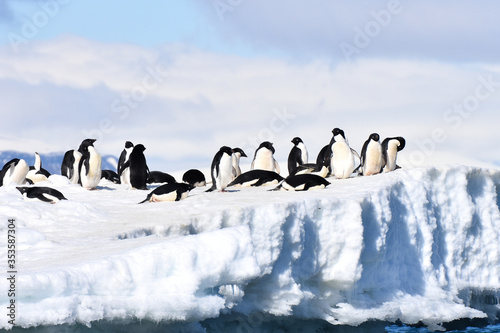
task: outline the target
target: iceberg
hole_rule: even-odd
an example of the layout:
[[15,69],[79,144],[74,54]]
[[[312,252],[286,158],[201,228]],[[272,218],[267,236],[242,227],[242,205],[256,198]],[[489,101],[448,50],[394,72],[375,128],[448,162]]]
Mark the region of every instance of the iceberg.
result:
[[[303,192],[268,191],[270,187],[250,188],[228,188],[230,192],[205,193],[203,188],[194,189],[185,201],[137,204],[145,198],[147,191],[132,190],[103,180],[96,191],[89,191],[67,182],[63,176],[52,175],[44,186],[52,186],[62,192],[68,200],[53,205],[40,202],[25,202],[14,187],[0,187],[0,229],[2,242],[8,239],[8,219],[15,223],[16,246],[15,321],[6,316],[12,297],[8,297],[9,280],[1,278],[0,291],[0,328],[80,324],[90,326],[97,322],[149,322],[193,325],[203,331],[200,321],[243,316],[271,316],[282,319],[319,320],[332,325],[357,326],[370,321],[398,322],[410,325],[422,323],[432,329],[439,329],[443,323],[465,318],[484,318],[493,321],[498,318],[500,289],[500,170],[455,165],[402,169],[378,175],[335,180],[326,189]],[[7,263],[7,249],[1,246],[0,262]]]

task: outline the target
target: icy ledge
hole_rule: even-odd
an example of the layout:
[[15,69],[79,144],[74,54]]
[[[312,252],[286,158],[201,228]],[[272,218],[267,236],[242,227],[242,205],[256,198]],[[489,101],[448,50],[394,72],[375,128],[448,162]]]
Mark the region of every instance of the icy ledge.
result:
[[[500,171],[457,166],[435,168],[418,168],[374,176],[332,181],[328,189],[301,193],[269,192],[264,189],[242,189],[238,192],[206,194],[196,190],[182,202],[135,205],[146,194],[109,185],[97,192],[92,193],[58,180],[56,187],[74,199],[54,205],[23,202],[12,189],[0,193],[7,205],[0,207],[0,215],[17,219],[20,244],[16,325],[23,327],[78,323],[89,325],[96,320],[120,321],[193,322],[229,314],[237,315],[257,313],[320,319],[339,325],[358,325],[368,320],[399,321],[408,324],[423,323],[434,329],[441,323],[461,318],[497,317],[500,291]],[[6,293],[1,292],[0,308],[5,309],[8,301]],[[0,324],[2,328],[10,328],[2,314]],[[6,281],[2,278],[1,290],[7,290]],[[1,232],[7,233],[3,222]]]

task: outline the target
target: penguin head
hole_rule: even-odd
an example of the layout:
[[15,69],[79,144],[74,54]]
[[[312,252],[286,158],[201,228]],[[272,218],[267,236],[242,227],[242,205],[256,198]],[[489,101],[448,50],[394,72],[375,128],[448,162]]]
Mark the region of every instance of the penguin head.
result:
[[291,140],[291,141],[295,146],[302,142],[303,143],[302,139],[300,137],[296,137]]
[[21,194],[24,194],[28,192],[29,188],[30,187],[16,187],[16,189],[20,191]]
[[338,128],[334,128],[332,131],[333,135],[332,141],[345,141],[345,134],[343,130]]
[[369,137],[369,139],[377,142],[379,141],[380,137],[378,133],[372,133]]
[[247,156],[244,151],[240,148],[233,148],[232,151],[233,154],[239,153],[240,155],[240,157],[247,157]]
[[83,154],[88,152],[88,148],[89,146],[93,146],[93,143],[97,140],[95,139],[86,139],[82,141],[78,150],[79,152]]
[[269,150],[274,154],[275,152],[275,150],[272,143],[268,141],[263,141],[265,142],[262,142],[259,146],[257,150],[262,149],[260,148],[265,148]]
[[399,145],[397,149],[397,151],[401,151],[405,146],[405,139],[402,137],[397,137],[396,139],[399,141]]
[[145,146],[143,144],[139,144],[135,146],[134,147],[133,151],[142,152],[146,150]]
[[125,148],[130,148],[134,147],[133,143],[129,141],[126,141],[125,144]]
[[229,155],[230,156],[231,156],[233,152],[231,148],[227,146],[222,146],[219,151],[223,153],[225,153]]

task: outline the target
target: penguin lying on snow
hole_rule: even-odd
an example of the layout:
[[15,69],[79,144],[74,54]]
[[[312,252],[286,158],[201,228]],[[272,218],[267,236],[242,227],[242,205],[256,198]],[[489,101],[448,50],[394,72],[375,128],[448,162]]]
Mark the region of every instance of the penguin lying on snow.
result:
[[183,182],[190,184],[195,187],[202,187],[206,185],[206,180],[204,175],[200,170],[194,169],[190,169],[183,174],[182,178]]
[[15,187],[20,191],[23,196],[24,200],[29,201],[38,201],[51,203],[53,204],[62,200],[67,200],[61,192],[55,189],[48,187],[41,187],[35,186],[37,187]]
[[112,170],[102,170],[101,175],[101,179],[106,179],[116,184],[120,184],[120,180],[118,174]]
[[148,176],[147,181],[148,184],[157,183],[175,183],[176,181],[174,177],[167,173],[166,173],[159,171],[150,171]]
[[320,189],[324,188],[330,184],[326,179],[320,176],[313,174],[301,174],[299,175],[292,175],[283,180],[283,182],[271,191],[281,190],[296,191],[305,191],[315,189]]
[[184,199],[188,196],[189,191],[195,187],[191,185],[184,183],[169,183],[160,186],[152,191],[148,194],[145,200],[138,203],[141,204],[147,201],[153,202],[170,201],[178,201]]
[[229,182],[228,186],[241,186],[246,187],[250,186],[254,187],[266,185],[276,184],[283,180],[284,178],[275,172],[266,170],[250,170],[250,171],[243,173],[230,183]]

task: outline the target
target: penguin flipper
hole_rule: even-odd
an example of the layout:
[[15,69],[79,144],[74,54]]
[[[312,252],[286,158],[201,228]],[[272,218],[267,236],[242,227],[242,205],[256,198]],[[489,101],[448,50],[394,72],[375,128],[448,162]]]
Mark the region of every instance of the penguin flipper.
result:
[[152,196],[153,193],[152,192],[148,194],[145,200],[142,201],[137,204],[140,204],[144,203],[150,200]]

